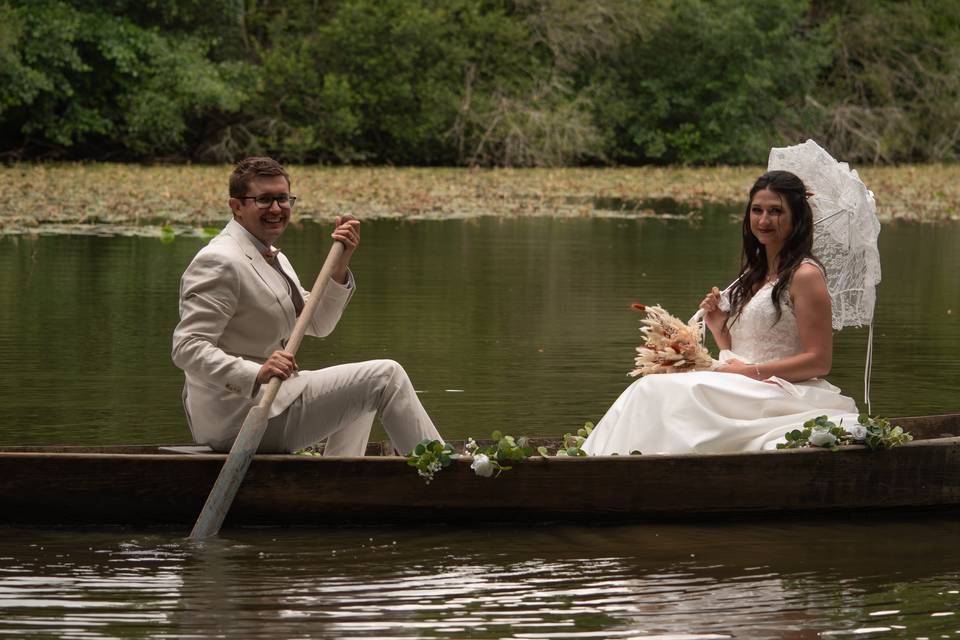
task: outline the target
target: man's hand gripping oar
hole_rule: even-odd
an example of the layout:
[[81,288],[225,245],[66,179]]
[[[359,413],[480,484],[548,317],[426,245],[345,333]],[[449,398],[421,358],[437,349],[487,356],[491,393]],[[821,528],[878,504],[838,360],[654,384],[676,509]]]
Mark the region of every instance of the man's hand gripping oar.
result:
[[[258,448],[266,429],[271,406],[283,381],[280,377],[273,377],[269,381],[259,404],[251,408],[244,422],[213,487],[190,534],[190,539],[199,539],[217,535],[254,455]],[[335,241],[331,247],[304,307],[295,325],[285,350],[292,355],[296,354],[309,323],[322,297],[323,292],[334,273],[346,248],[341,241]],[[341,216],[340,224],[352,220],[352,215]]]

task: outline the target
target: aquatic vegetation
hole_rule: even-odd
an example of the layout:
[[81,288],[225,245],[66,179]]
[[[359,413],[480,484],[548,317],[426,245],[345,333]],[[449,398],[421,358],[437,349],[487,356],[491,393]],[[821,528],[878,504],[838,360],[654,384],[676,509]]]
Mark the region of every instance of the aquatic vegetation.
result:
[[[295,221],[311,220],[326,221],[341,213],[354,213],[363,218],[458,219],[482,216],[619,217],[698,217],[707,204],[741,204],[750,185],[763,168],[754,166],[701,168],[675,167],[530,169],[376,168],[290,166],[293,192],[300,197],[294,212]],[[203,227],[220,227],[229,219],[227,186],[228,166],[151,166],[95,163],[23,164],[0,167],[0,198],[5,203],[0,215],[0,233],[82,233],[86,230],[163,237],[161,227],[168,226],[176,233],[203,233]],[[881,221],[904,220],[939,221],[960,219],[960,165],[926,165],[920,166],[858,168],[866,184],[876,193]],[[671,200],[677,209],[666,213],[645,203]]]

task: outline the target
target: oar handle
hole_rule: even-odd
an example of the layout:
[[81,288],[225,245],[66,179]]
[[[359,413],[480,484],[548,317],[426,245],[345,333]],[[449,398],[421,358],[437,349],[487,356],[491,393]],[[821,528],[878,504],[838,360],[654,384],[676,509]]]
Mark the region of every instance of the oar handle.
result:
[[[211,491],[191,532],[190,538],[196,539],[214,536],[218,533],[267,427],[269,411],[283,381],[277,377],[273,377],[268,382],[260,403],[251,409],[245,419]],[[294,355],[299,347],[309,322],[336,267],[345,249],[341,241],[335,241],[328,254],[285,348]],[[343,216],[341,222],[349,220],[353,216]]]
[[[331,248],[318,275],[310,294],[294,327],[293,331],[284,348],[288,352],[295,355],[305,335],[307,326],[317,307],[324,291],[345,249],[341,242],[336,241]],[[269,410],[278,392],[283,380],[278,377],[273,377],[268,382],[259,405],[263,410]]]

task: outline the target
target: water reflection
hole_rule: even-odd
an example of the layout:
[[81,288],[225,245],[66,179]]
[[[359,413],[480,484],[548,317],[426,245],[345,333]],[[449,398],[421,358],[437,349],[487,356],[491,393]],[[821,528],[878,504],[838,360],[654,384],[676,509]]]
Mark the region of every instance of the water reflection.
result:
[[432,529],[234,530],[224,538],[196,546],[169,532],[130,536],[121,532],[65,532],[5,529],[0,547],[0,635],[100,638],[133,635],[149,637],[460,637],[464,638],[769,637],[816,637],[820,632],[847,636],[866,629],[906,630],[910,636],[951,633],[957,629],[959,559],[954,552],[960,532],[956,522],[934,519],[914,521],[795,522],[784,524],[573,528],[556,525],[532,528]]
[[[484,436],[498,428],[520,434],[557,436],[601,415],[628,383],[640,317],[628,308],[631,301],[658,302],[680,316],[690,315],[708,286],[728,284],[738,264],[737,227],[726,210],[710,209],[701,221],[643,219],[485,219],[408,222],[384,220],[365,223],[363,247],[353,260],[359,288],[336,332],[329,339],[305,341],[299,359],[307,367],[387,356],[403,362],[441,431],[453,437]],[[177,317],[177,288],[181,271],[204,240],[184,237],[167,246],[150,237],[0,237],[0,361],[14,364],[0,371],[0,444],[183,442],[188,435],[180,405],[181,373],[169,362],[170,336]],[[884,275],[879,291],[872,394],[875,414],[892,415],[957,412],[956,389],[960,383],[960,281],[960,225],[897,225],[887,225],[880,236]],[[837,336],[833,381],[861,403],[866,330],[846,329]],[[327,230],[311,223],[289,230],[282,245],[303,275],[317,272],[325,254]]]
[[[960,525],[944,518],[904,522],[869,520],[697,526],[476,528],[287,530],[238,530],[200,547],[183,542],[183,532],[63,531],[0,528],[0,636],[84,638],[301,637],[609,638],[672,637],[956,636],[957,630]],[[632,301],[659,302],[679,315],[690,314],[706,285],[727,283],[736,266],[736,227],[721,210],[696,225],[676,220],[491,220],[367,223],[355,266],[360,290],[331,339],[305,343],[301,361],[310,365],[388,356],[403,361],[440,427],[451,436],[479,435],[504,426],[516,433],[554,435],[598,416],[626,384],[639,320],[627,307]],[[183,238],[168,246],[146,238],[0,238],[0,361],[0,442],[23,444],[183,441],[187,434],[179,404],[181,377],[169,361],[170,332],[176,321],[177,278],[202,241]],[[886,414],[957,412],[960,339],[960,226],[889,225],[880,236],[885,278],[879,292],[873,397],[876,412]],[[859,400],[865,331],[846,330],[838,336],[834,381]],[[315,273],[324,257],[323,229],[308,224],[285,235],[285,247],[302,273]]]

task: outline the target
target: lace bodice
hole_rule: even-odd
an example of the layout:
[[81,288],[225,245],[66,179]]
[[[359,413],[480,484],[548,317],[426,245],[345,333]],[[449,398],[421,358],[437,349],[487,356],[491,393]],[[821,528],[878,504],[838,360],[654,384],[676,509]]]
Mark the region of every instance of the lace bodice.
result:
[[[771,289],[775,283],[767,283],[758,291],[744,307],[742,312],[730,327],[731,351],[747,362],[756,363],[766,362],[793,355],[803,350],[797,323],[787,289],[782,292],[780,308],[782,312],[779,321],[776,321],[776,311],[771,298]],[[725,296],[722,305],[729,309],[729,301]]]

